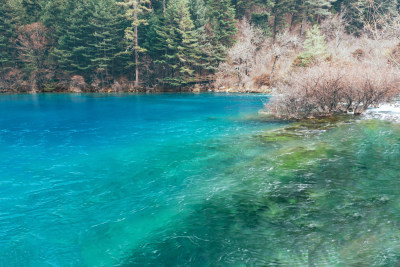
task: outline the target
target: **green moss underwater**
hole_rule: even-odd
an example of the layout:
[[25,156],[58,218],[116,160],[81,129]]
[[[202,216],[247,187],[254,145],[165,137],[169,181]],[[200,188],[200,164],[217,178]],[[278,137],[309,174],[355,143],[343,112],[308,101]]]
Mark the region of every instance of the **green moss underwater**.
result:
[[223,173],[214,188],[219,188],[205,200],[197,203],[186,216],[170,223],[174,226],[161,229],[152,238],[141,243],[128,255],[125,262],[127,266],[161,265],[168,266],[182,266],[186,265],[201,266],[400,266],[400,260],[400,125],[377,120],[342,119],[337,121],[299,122],[253,136],[218,148],[225,155],[240,155],[226,159],[224,167],[219,170]]

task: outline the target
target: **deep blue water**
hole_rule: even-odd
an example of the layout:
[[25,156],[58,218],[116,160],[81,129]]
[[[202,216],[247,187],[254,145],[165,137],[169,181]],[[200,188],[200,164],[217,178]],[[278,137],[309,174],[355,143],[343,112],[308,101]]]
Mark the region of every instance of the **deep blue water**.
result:
[[248,119],[262,107],[261,96],[257,95],[170,94],[148,95],[74,95],[70,94],[50,95],[13,95],[0,97],[0,245],[0,266],[83,265],[109,265],[123,262],[123,258],[142,241],[152,237],[155,231],[173,222],[177,217],[186,215],[197,201],[201,201],[217,187],[219,182],[218,171],[222,166],[224,160],[234,160],[247,152],[241,151],[224,159],[220,157],[219,146],[231,142],[233,137],[259,131],[265,127],[260,121]]
[[0,266],[279,266],[400,266],[400,123],[352,117],[306,122],[281,123],[257,114],[268,97],[260,95],[190,94],[124,95],[101,95],[46,94],[42,95],[0,95]]

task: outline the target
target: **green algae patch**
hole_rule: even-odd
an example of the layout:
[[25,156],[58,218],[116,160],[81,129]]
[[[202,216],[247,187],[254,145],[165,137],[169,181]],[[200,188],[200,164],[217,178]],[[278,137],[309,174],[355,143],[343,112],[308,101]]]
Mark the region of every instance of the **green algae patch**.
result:
[[259,136],[260,139],[265,142],[286,142],[300,140],[307,138],[314,137],[319,135],[330,129],[332,129],[344,124],[354,121],[354,117],[345,116],[336,116],[310,119],[294,122],[282,128],[274,130],[268,130]]
[[301,146],[292,148],[284,149],[278,151],[279,155],[277,159],[277,163],[281,169],[297,170],[302,169],[308,166],[314,166],[319,160],[326,159],[329,151],[329,147],[326,143],[322,143],[314,148],[306,147]]
[[301,136],[301,135],[294,133],[290,131],[280,130],[276,130],[274,131],[268,132],[260,136],[260,138],[262,141],[269,142],[286,142],[295,140],[302,137]]

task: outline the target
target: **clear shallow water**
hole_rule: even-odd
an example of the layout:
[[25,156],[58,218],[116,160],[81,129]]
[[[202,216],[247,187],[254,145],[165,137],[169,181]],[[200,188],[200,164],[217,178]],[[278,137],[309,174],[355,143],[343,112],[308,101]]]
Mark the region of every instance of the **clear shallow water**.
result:
[[375,120],[345,120],[308,124],[294,123],[289,125],[270,121],[257,115],[263,104],[259,95],[168,94],[164,95],[57,95],[1,96],[0,102],[0,266],[250,266],[400,266],[400,124]]

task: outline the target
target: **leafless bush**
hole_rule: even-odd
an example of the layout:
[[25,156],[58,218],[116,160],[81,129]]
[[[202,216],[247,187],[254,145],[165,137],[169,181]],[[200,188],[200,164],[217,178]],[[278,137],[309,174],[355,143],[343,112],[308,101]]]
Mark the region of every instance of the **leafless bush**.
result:
[[363,19],[364,27],[363,32],[372,39],[377,40],[400,39],[400,19],[399,15],[395,12],[388,12],[384,8],[383,4],[373,0],[368,0],[366,1],[367,11],[365,14],[360,12],[360,16],[364,18]]
[[[239,31],[238,37],[238,41],[235,46],[231,48],[228,54],[228,60],[220,65],[216,77],[215,87],[219,88],[224,87],[230,88],[234,87],[242,89],[257,89],[270,86],[281,76],[289,70],[292,61],[292,57],[301,45],[301,41],[299,37],[286,31],[277,35],[275,39],[271,38],[264,38],[260,29],[252,26],[248,21],[244,19],[240,23],[238,27]],[[267,81],[265,77],[269,77]]]
[[0,92],[7,92],[11,90],[15,91],[20,90],[18,91],[23,91],[22,85],[23,79],[23,75],[20,70],[14,68],[4,73],[1,73],[0,78]]
[[238,25],[238,42],[228,51],[227,62],[221,64],[218,71],[216,85],[217,87],[226,86],[236,86],[240,88],[248,81],[250,72],[254,64],[257,50],[261,45],[263,41],[263,35],[261,29],[253,26],[244,18]]
[[30,24],[18,27],[18,35],[15,42],[20,60],[24,63],[24,69],[29,75],[29,82],[32,92],[36,92],[38,88],[42,86],[47,81],[52,78],[54,73],[50,70],[45,61],[49,46],[48,33],[48,29],[40,22]]
[[88,86],[86,82],[85,81],[84,77],[79,75],[75,75],[71,77],[70,84],[70,91],[75,92],[81,92],[85,90]]
[[337,47],[347,38],[346,29],[347,24],[344,18],[344,14],[342,13],[340,14],[336,14],[331,16],[327,18],[323,21],[322,22],[320,26],[321,32],[325,37],[326,35],[327,40],[333,42],[335,47]]
[[394,66],[399,67],[400,67],[400,43],[392,49],[388,55],[388,63]]
[[270,86],[271,85],[270,80],[271,79],[270,74],[266,73],[264,73],[258,76],[254,77],[254,84],[258,87],[266,86]]
[[353,52],[352,53],[353,57],[358,60],[361,60],[364,56],[365,58],[365,51],[363,49],[359,48],[357,49]]
[[325,63],[308,69],[304,69],[300,72],[293,72],[284,83],[275,90],[274,95],[267,107],[270,112],[277,117],[285,119],[298,119],[319,116],[325,116],[348,111],[354,111],[354,113],[362,113],[369,107],[378,105],[389,100],[400,93],[397,75],[390,69],[382,69],[367,65],[349,65],[339,66]]

